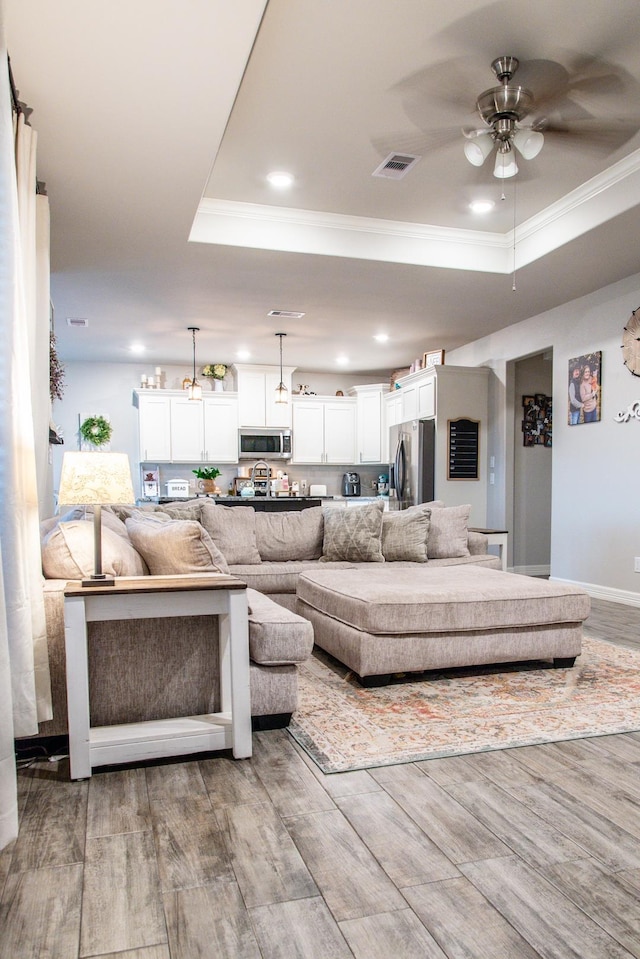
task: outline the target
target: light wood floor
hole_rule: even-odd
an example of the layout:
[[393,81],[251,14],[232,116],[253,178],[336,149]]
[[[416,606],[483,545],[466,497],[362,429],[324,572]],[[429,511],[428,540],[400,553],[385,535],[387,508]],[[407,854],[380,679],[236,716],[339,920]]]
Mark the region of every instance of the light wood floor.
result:
[[[353,956],[368,959],[619,959],[640,954],[640,732],[324,776],[280,730],[256,735],[254,758],[238,762],[222,757],[94,774],[90,781],[69,783],[67,761],[38,763],[20,772],[21,831],[18,840],[0,855],[0,955],[1,959],[103,957],[110,959],[255,959],[334,959]],[[640,648],[640,609],[594,601],[589,633]]]

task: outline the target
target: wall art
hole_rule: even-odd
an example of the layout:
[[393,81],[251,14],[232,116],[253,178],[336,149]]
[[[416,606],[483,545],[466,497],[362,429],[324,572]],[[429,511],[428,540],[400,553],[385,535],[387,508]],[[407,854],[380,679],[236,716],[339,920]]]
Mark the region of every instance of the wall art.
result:
[[599,421],[601,417],[601,377],[602,351],[596,351],[568,360],[568,422],[570,426]]

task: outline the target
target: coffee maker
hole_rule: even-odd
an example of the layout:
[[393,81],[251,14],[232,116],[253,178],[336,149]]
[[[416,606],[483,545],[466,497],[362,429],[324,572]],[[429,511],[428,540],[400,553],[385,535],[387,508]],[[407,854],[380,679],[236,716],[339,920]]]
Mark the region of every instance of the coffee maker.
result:
[[361,494],[361,484],[359,474],[355,472],[348,472],[343,474],[342,487],[342,495],[346,497],[354,496],[358,498]]

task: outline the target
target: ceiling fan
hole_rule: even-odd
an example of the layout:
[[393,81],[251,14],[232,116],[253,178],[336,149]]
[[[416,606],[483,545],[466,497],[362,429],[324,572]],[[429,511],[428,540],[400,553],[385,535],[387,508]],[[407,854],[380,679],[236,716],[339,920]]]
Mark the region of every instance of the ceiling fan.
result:
[[517,175],[516,149],[527,161],[534,158],[541,152],[545,138],[535,124],[526,125],[522,122],[530,113],[534,105],[534,95],[524,87],[511,83],[520,61],[514,56],[502,56],[492,62],[491,67],[500,84],[481,93],[476,102],[478,112],[485,125],[479,129],[462,131],[465,138],[464,152],[467,159],[473,166],[481,166],[496,146],[494,177],[508,178]]
[[[484,125],[477,129],[464,128],[462,132],[465,139],[464,152],[467,159],[473,166],[481,166],[495,148],[496,152],[494,176],[505,179],[518,174],[517,153],[526,160],[534,159],[543,148],[545,140],[543,131],[571,139],[576,137],[611,148],[619,146],[637,131],[639,123],[628,118],[610,116],[604,120],[578,107],[573,101],[573,110],[563,117],[557,114],[557,106],[572,93],[599,92],[605,94],[618,93],[623,83],[612,74],[578,77],[572,83],[567,72],[558,64],[546,63],[546,90],[536,98],[528,88],[512,82],[520,63],[517,57],[501,55],[490,64],[499,85],[484,91],[476,100],[476,109]],[[555,120],[539,112],[542,105],[550,107],[556,116]],[[535,118],[530,117],[535,110],[537,114]],[[554,72],[557,88],[553,82]]]

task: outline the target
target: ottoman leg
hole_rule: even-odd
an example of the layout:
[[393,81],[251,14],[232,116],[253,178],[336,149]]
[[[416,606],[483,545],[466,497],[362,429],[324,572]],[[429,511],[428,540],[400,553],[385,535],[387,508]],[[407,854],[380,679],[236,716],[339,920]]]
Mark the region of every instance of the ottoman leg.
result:
[[553,663],[553,668],[569,668],[573,667],[575,663],[576,657],[560,658],[554,658]]

